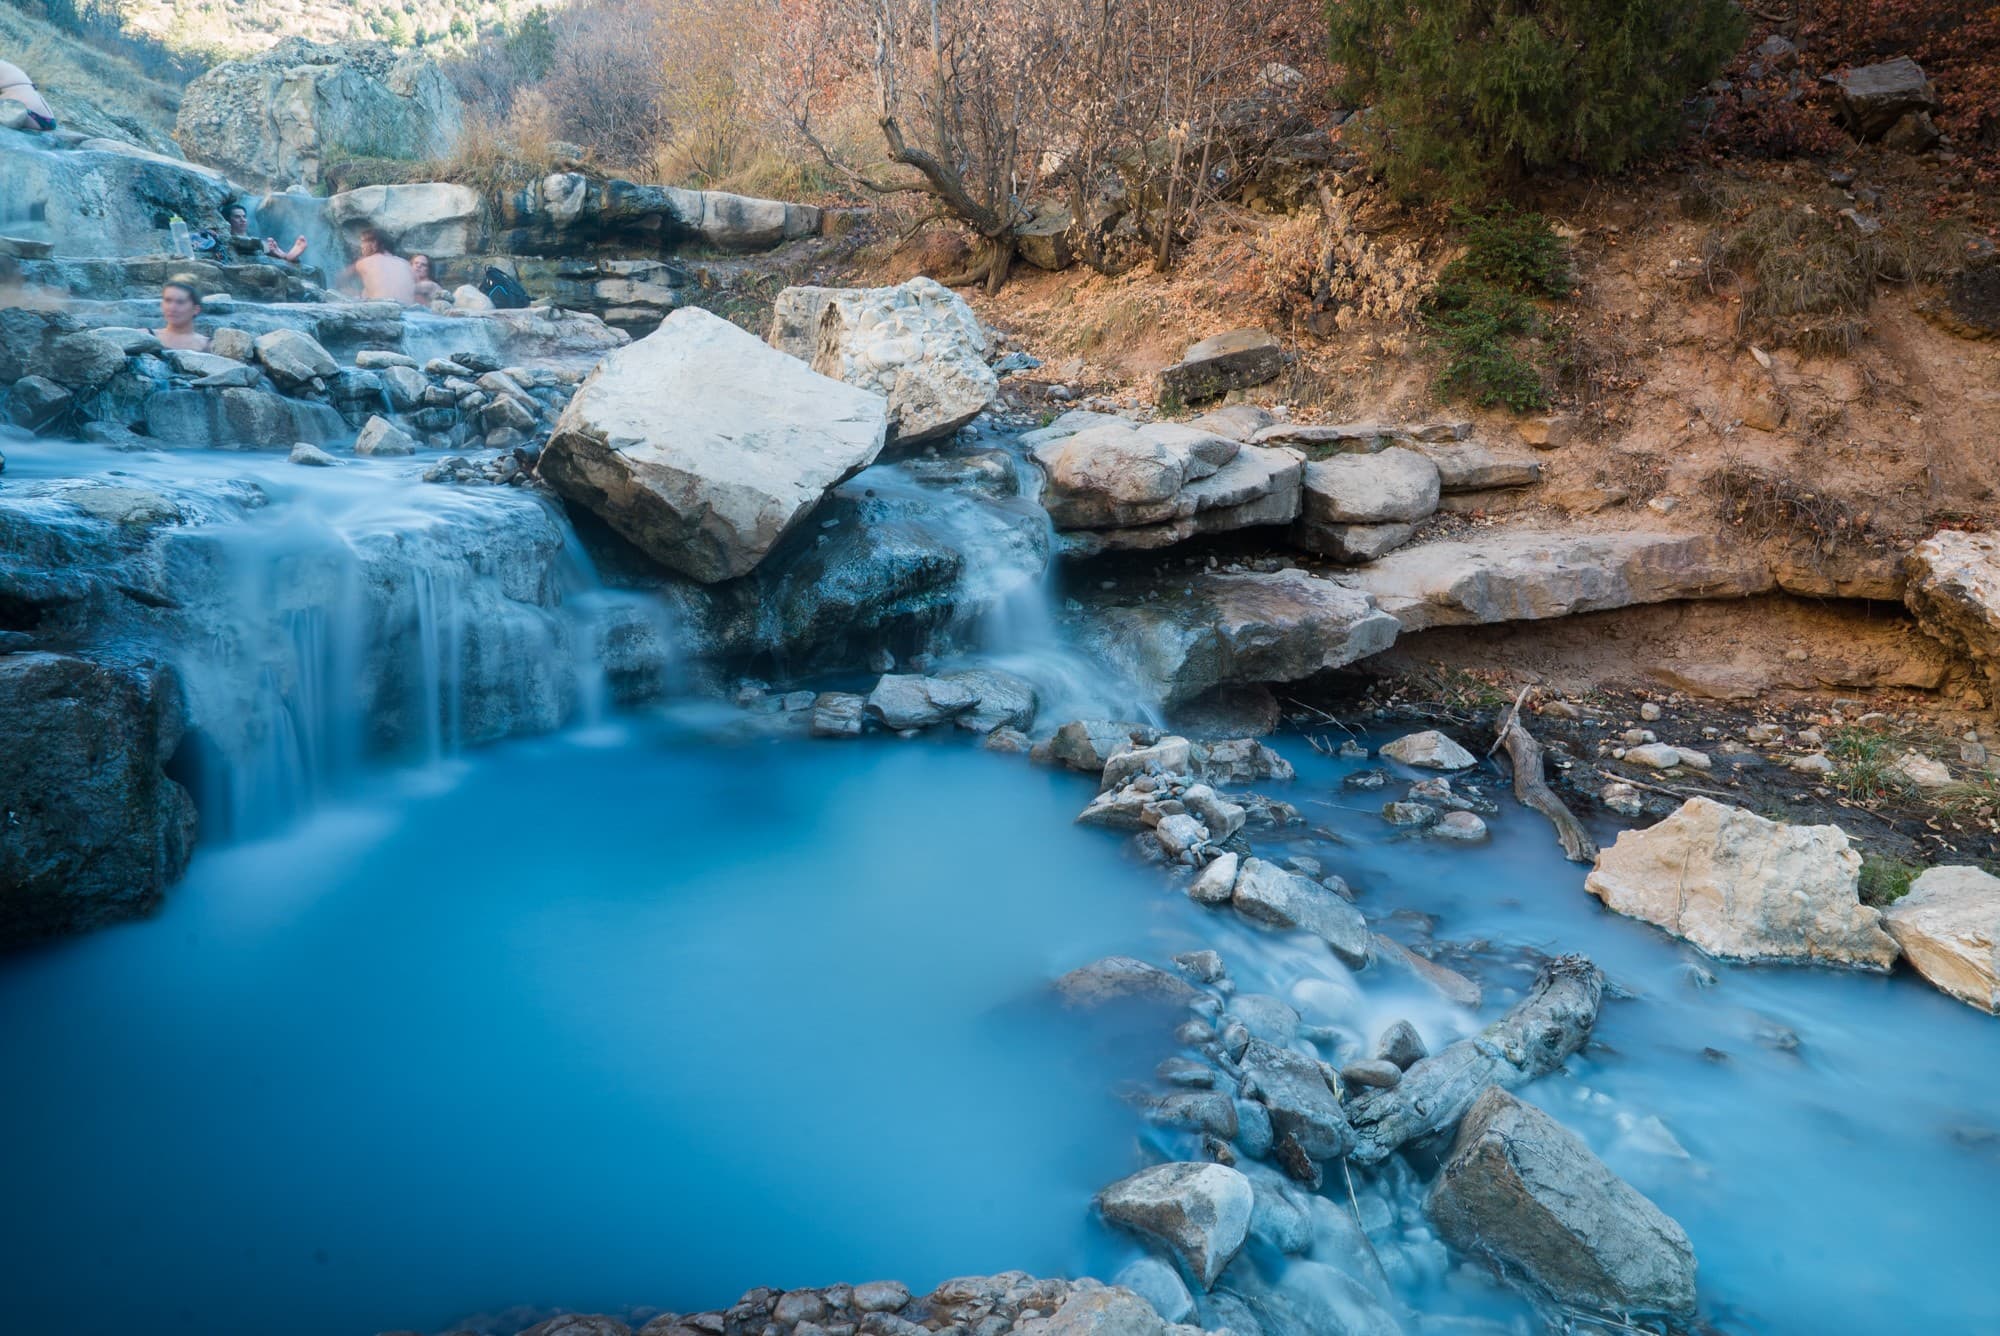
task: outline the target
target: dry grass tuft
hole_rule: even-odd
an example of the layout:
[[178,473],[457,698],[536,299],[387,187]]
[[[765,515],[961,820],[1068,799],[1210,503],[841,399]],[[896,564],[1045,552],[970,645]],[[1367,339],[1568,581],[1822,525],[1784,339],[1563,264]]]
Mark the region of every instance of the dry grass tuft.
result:
[[1872,540],[1863,516],[1846,502],[1796,478],[1730,460],[1708,474],[1701,485],[1704,492],[1716,501],[1719,515],[1755,541],[1778,537],[1794,548],[1802,548],[1824,561],[1844,548]]

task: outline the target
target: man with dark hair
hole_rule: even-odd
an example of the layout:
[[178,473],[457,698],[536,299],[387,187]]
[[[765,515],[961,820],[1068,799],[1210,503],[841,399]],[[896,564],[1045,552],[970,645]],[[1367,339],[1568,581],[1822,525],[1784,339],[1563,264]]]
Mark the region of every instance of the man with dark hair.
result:
[[351,278],[359,287],[363,300],[392,300],[406,306],[417,304],[416,281],[411,264],[394,253],[391,241],[375,227],[367,227],[358,236],[361,255],[342,275],[343,279]]

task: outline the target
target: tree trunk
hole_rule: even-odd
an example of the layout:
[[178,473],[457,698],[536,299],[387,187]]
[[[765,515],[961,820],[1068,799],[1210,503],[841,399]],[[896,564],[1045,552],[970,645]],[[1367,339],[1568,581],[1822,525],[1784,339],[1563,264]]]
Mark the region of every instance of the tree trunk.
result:
[[1362,1164],[1377,1164],[1408,1141],[1453,1129],[1482,1092],[1493,1084],[1510,1089],[1554,1070],[1586,1043],[1598,1015],[1605,981],[1602,971],[1582,955],[1565,955],[1546,964],[1528,997],[1478,1035],[1455,1043],[1410,1067],[1397,1086],[1356,1096],[1347,1109],[1357,1140],[1350,1158]]

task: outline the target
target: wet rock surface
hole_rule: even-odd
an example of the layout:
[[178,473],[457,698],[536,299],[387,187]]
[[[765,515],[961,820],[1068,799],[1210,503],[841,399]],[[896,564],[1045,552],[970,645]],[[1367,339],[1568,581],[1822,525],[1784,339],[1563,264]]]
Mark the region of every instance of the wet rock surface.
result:
[[1695,1256],[1684,1230],[1643,1196],[1617,1177],[1573,1134],[1543,1112],[1496,1087],[1488,1089],[1469,1109],[1426,1205],[1447,1242],[1525,1280],[1565,1305],[1624,1318],[1630,1315],[1690,1316],[1695,1308]]
[[183,736],[185,708],[175,673],[155,663],[42,652],[0,653],[0,727],[9,741],[0,751],[0,795],[5,795],[6,821],[0,831],[0,950],[148,913],[185,868],[194,843],[196,815],[189,793],[166,773]]

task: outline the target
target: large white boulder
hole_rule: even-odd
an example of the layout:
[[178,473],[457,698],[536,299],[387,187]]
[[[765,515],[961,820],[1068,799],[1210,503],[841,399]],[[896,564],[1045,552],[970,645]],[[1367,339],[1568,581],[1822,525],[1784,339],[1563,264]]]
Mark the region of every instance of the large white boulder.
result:
[[174,133],[184,152],[237,178],[282,189],[294,184],[321,186],[326,164],[346,158],[384,158],[411,161],[448,157],[463,131],[463,108],[452,83],[431,59],[373,42],[326,44],[291,37],[254,56],[214,66],[188,86],[183,96]]
[[770,344],[809,363],[822,374],[880,394],[887,398],[892,440],[902,445],[937,439],[960,429],[996,399],[998,378],[985,362],[986,337],[975,314],[961,298],[930,278],[919,277],[892,287],[852,289],[803,286],[785,289],[775,304]]
[[2000,879],[1972,866],[1944,866],[1928,869],[1913,881],[1908,892],[1883,913],[1884,924],[1917,971],[1942,991],[1990,1013],[2000,1013]]
[[873,462],[886,442],[887,414],[881,397],[825,377],[730,323],[697,307],[674,312],[654,333],[608,355],[580,388],[558,421],[541,461],[541,473],[563,496],[587,507],[661,564],[708,583],[748,573],[834,486]]
[[1735,807],[1696,796],[1652,828],[1624,832],[1587,877],[1585,887],[1615,911],[1651,922],[1719,957],[1825,963],[1887,969],[1898,956],[1897,944],[1883,928],[1879,911],[1858,901],[1861,859],[1840,827],[1780,824]]

